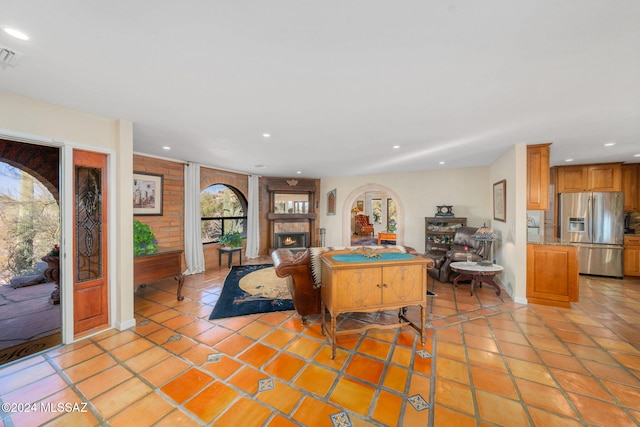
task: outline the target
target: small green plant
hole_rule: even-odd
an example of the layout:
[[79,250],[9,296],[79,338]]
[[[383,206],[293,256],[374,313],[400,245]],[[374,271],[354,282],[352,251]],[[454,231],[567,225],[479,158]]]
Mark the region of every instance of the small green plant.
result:
[[226,233],[219,238],[219,243],[222,245],[227,245],[233,248],[236,248],[242,246],[243,239],[241,233],[237,232],[230,232]]
[[156,253],[158,249],[158,243],[153,232],[152,231],[150,226],[139,221],[140,220],[135,220],[133,229],[134,233],[134,256]]

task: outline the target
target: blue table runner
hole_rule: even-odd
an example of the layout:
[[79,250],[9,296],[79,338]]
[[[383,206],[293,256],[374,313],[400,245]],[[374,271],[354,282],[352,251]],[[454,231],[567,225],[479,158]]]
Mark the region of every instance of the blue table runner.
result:
[[377,257],[369,258],[366,257],[362,254],[340,254],[332,255],[332,259],[336,261],[349,263],[362,262],[389,261],[409,260],[415,258],[411,254],[395,252],[382,252],[378,254],[382,257],[378,258]]

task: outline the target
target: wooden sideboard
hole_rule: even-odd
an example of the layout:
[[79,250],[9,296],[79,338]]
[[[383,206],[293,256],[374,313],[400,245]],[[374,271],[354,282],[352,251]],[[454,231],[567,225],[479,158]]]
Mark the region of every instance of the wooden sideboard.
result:
[[134,287],[137,286],[155,282],[172,276],[178,282],[177,295],[177,300],[181,302],[184,298],[181,293],[184,282],[184,276],[182,273],[181,261],[182,249],[169,247],[160,247],[157,253],[138,256],[134,258]]
[[[422,345],[425,341],[425,321],[427,268],[432,261],[428,258],[401,253],[403,259],[384,260],[386,256],[398,257],[398,255],[380,254],[384,257],[380,259],[367,259],[361,254],[345,254],[354,257],[347,262],[337,260],[334,254],[326,253],[321,256],[322,264],[321,274],[322,284],[321,290],[322,302],[322,334],[327,334],[332,347],[332,359],[336,355],[336,336],[348,334],[359,333],[372,328],[383,329],[395,328],[408,325],[420,333]],[[398,323],[380,325],[372,324],[360,328],[338,331],[336,329],[338,315],[349,312],[369,312],[391,310],[398,309]],[[414,305],[421,306],[420,325],[416,325],[405,317],[405,308]],[[330,320],[330,328],[326,329],[325,310],[329,312]]]

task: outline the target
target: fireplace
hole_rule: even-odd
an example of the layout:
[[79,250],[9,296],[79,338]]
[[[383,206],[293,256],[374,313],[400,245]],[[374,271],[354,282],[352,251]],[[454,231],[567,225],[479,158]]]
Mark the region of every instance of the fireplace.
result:
[[275,249],[282,248],[293,250],[305,250],[308,246],[308,237],[309,233],[305,232],[283,232],[279,233],[275,233]]

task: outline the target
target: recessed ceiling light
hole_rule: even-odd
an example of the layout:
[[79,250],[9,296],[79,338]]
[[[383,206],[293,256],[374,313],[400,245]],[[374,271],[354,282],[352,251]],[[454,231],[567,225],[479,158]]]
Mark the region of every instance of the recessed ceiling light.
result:
[[440,161],[439,164],[441,165],[443,165],[447,162],[443,161]]
[[613,142],[609,142],[604,144],[605,147],[613,146],[617,143]]
[[300,174],[302,173],[302,171],[298,171],[295,173]]
[[395,145],[394,144],[393,149],[398,149],[401,147],[399,145]]
[[569,158],[564,160],[566,161],[564,162],[571,162],[575,159]]
[[172,148],[168,146],[163,146],[162,149],[165,150],[169,150]]
[[640,154],[635,154],[634,157],[640,157]]
[[29,36],[21,31],[17,30],[17,29],[5,27],[4,29],[5,33],[9,34],[11,36],[20,40],[27,41],[29,40]]
[[271,134],[269,133],[264,133],[261,135],[265,138],[270,138],[271,136]]

